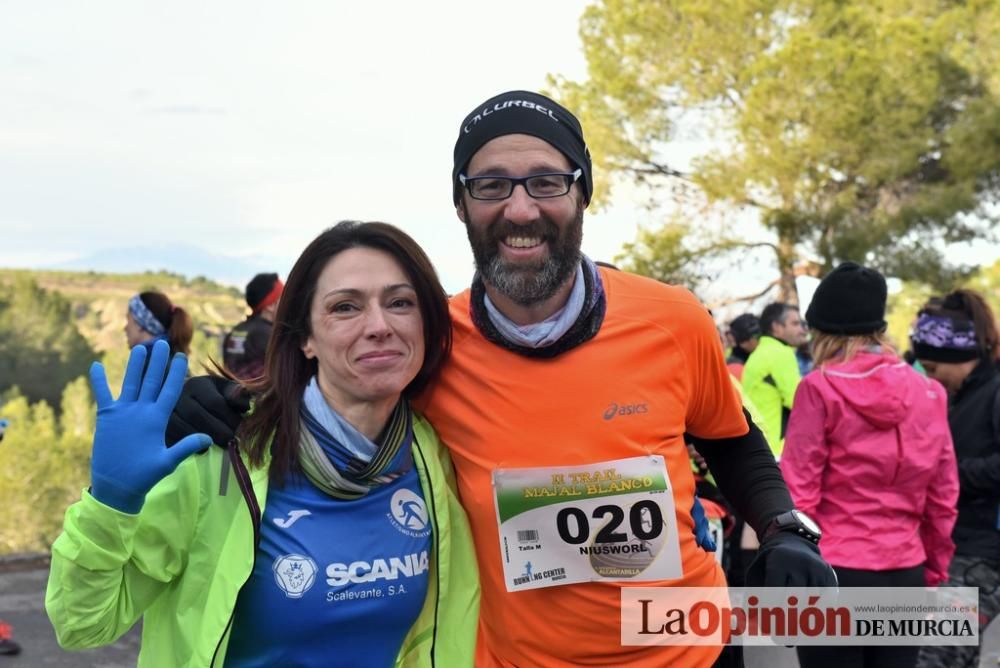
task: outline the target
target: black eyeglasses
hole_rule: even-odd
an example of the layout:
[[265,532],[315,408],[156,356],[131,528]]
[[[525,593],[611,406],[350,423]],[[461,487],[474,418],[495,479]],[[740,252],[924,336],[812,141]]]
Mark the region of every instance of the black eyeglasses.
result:
[[572,186],[582,175],[582,169],[577,169],[570,173],[546,173],[517,178],[502,176],[486,176],[468,177],[463,174],[459,174],[459,180],[473,199],[492,201],[508,199],[512,194],[515,186],[523,185],[528,195],[537,199],[541,199],[559,197],[567,194]]

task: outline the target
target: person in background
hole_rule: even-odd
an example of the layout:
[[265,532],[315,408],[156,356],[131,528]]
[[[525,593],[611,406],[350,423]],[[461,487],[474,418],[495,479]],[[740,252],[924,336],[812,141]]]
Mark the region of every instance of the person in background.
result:
[[798,364],[800,376],[805,377],[814,367],[814,361],[812,357],[810,344],[808,340],[798,346],[795,351],[796,359]]
[[758,345],[744,366],[742,384],[746,395],[760,412],[764,422],[763,430],[776,457],[780,457],[788,418],[792,409],[795,393],[801,377],[795,349],[806,341],[807,333],[797,307],[781,302],[769,304],[762,312],[760,320],[762,334]]
[[[949,570],[948,585],[979,587],[980,634],[1000,610],[1000,450],[1000,373],[996,367],[1000,338],[993,312],[980,294],[970,290],[960,289],[945,295],[939,304],[931,304],[920,311],[910,339],[915,355],[930,377],[940,382],[949,394],[949,423],[958,463],[960,493],[957,505],[958,516],[953,535],[956,551]],[[918,666],[929,668],[977,665],[978,647],[922,647]]]
[[261,376],[265,367],[265,356],[279,302],[284,286],[277,273],[261,273],[254,276],[247,285],[245,291],[245,299],[252,312],[246,319],[231,330],[226,336],[223,343],[223,360],[225,368],[238,378],[248,380]]
[[190,344],[193,337],[193,323],[189,314],[182,308],[173,304],[165,294],[155,291],[146,291],[137,294],[130,298],[127,309],[125,331],[128,344],[130,348],[140,345],[146,347],[148,354],[156,340],[165,340],[169,345],[171,354],[181,353],[190,355]]
[[133,348],[119,398],[113,401],[100,363],[90,370],[98,411],[91,463],[91,486],[67,512],[63,531],[54,544],[45,605],[61,646],[76,649],[110,644],[143,617],[139,666],[300,666],[443,667],[472,665],[478,619],[478,574],[468,522],[454,491],[452,467],[431,426],[411,409],[409,400],[437,375],[451,348],[447,298],[426,255],[406,233],[383,223],[343,222],[319,235],[302,253],[288,277],[287,296],[280,304],[266,373],[253,384],[256,403],[230,447],[210,447],[211,437],[197,432],[165,448],[164,430],[183,383],[187,359],[176,355],[166,376],[168,346],[157,340],[145,375],[146,347]]
[[[822,555],[836,570],[840,587],[919,587],[943,585],[954,550],[951,533],[955,523],[959,487],[955,456],[947,420],[947,395],[940,383],[920,375],[898,357],[885,336],[886,281],[879,272],[847,261],[822,278],[805,316],[812,332],[812,350],[817,369],[799,383],[785,439],[781,468],[796,506],[813,517],[823,530]],[[801,668],[912,668],[916,663],[919,646],[870,645],[866,646],[802,646],[797,649]]]
[[[759,345],[761,332],[760,319],[752,313],[745,313],[735,318],[729,325],[726,335],[731,345],[727,366],[741,394],[744,407],[760,425],[766,425],[766,422],[760,415],[752,401],[747,395],[742,383],[744,368],[747,361]],[[759,542],[753,528],[729,506],[732,520],[732,527],[727,538],[725,552],[729,556],[725,563],[728,583],[732,586],[743,586],[745,582],[745,572],[756,556]],[[772,442],[766,427],[762,430],[772,452],[780,452],[777,442]]]
[[13,640],[13,630],[10,624],[0,618],[0,656],[14,656],[20,654],[22,650],[21,646]]
[[[902,358],[917,371],[923,375],[927,375],[926,371],[918,359],[913,349],[913,336],[920,313],[919,311],[913,318],[910,324],[908,337],[909,347],[903,354]],[[921,310],[939,308],[942,301],[942,297],[934,296],[929,298]]]
[[752,352],[757,348],[761,331],[759,318],[751,313],[746,313],[737,317],[729,323],[728,334],[731,344],[731,351],[726,363],[730,372],[736,379],[741,381],[745,364]]

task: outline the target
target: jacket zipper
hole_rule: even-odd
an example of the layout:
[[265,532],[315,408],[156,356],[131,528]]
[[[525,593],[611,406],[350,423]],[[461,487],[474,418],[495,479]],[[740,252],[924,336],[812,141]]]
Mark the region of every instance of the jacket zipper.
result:
[[[439,625],[438,621],[441,593],[441,571],[440,562],[441,558],[440,545],[440,524],[433,528],[435,547],[435,551],[437,555],[437,568],[435,568],[435,574],[437,581],[434,618],[434,626],[432,634],[432,642],[430,654],[431,666],[436,666],[436,638]],[[437,518],[434,497],[434,492],[430,475],[425,458],[414,435],[414,449],[420,458],[426,475],[430,502],[430,517]]]
[[[226,451],[241,492],[247,504],[252,520],[254,537],[253,544],[253,558],[249,575],[240,588],[241,591],[253,574],[260,537],[261,511],[252,487],[249,474],[239,456],[237,444],[232,441]],[[213,654],[210,666],[215,666],[222,644],[230,630],[235,616],[235,604]],[[223,464],[223,476],[227,473],[229,467]],[[220,480],[220,493],[224,488]]]

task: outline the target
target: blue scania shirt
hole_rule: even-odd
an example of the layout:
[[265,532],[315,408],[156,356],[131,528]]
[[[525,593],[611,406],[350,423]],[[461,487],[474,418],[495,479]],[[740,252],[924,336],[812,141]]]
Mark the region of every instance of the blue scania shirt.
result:
[[303,476],[296,476],[282,489],[270,487],[261,527],[261,539],[251,577],[238,596],[225,665],[229,668],[295,666],[392,667],[405,637],[422,608],[427,594],[432,527],[415,468],[357,501],[343,501],[327,496]]

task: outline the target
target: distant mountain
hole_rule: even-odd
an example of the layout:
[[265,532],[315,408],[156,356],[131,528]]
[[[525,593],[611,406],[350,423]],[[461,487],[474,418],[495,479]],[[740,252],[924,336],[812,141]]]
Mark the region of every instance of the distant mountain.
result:
[[52,265],[50,269],[76,271],[93,271],[117,273],[138,273],[163,270],[189,277],[203,276],[218,282],[242,289],[255,274],[261,272],[276,272],[286,277],[291,265],[290,261],[257,256],[251,257],[235,257],[209,251],[192,245],[180,244],[164,244],[166,245],[110,248],[71,260]]

